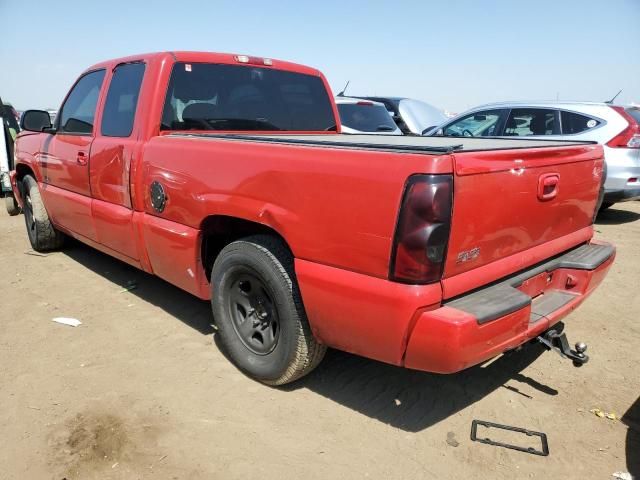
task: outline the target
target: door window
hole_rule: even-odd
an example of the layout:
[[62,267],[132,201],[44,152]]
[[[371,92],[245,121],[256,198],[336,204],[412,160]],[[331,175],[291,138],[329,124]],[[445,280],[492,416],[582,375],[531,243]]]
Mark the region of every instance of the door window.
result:
[[80,78],[72,89],[63,106],[60,116],[59,130],[64,133],[85,134],[92,134],[97,103],[105,72],[104,70],[98,70],[89,73]]
[[489,110],[487,111],[481,111],[470,114],[446,126],[443,131],[443,135],[448,136],[465,136],[469,137],[486,136],[491,136],[500,135],[501,121],[504,117],[505,110]]
[[101,134],[105,136],[120,137],[129,137],[132,131],[140,90],[145,68],[144,63],[132,63],[117,66],[113,74],[108,91],[101,123]]
[[511,110],[505,128],[504,135],[509,136],[556,135],[560,134],[559,119],[559,112],[551,109],[527,108],[516,108]]

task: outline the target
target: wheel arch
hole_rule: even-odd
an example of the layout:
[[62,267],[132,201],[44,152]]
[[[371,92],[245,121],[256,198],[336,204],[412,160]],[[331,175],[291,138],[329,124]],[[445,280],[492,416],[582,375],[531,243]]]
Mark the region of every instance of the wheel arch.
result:
[[215,260],[223,248],[230,243],[245,237],[258,234],[269,235],[279,239],[293,255],[293,250],[282,234],[271,226],[240,217],[227,215],[218,215],[207,216],[201,223],[200,228],[202,237],[200,249],[201,257],[201,263],[208,281],[210,281],[211,269]]

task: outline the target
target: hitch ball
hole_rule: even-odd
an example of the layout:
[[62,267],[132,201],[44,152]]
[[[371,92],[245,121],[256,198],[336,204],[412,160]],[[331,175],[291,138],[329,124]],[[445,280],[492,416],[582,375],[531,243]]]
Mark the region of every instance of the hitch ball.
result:
[[583,342],[577,342],[575,345],[575,351],[579,354],[584,354],[584,353],[587,349],[587,345]]

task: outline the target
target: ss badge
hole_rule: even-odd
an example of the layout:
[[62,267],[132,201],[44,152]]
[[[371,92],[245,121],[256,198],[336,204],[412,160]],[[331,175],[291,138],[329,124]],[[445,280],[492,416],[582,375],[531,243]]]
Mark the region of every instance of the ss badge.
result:
[[476,247],[472,249],[467,251],[463,251],[459,253],[458,252],[456,263],[462,263],[470,261],[476,259],[480,254],[480,247]]

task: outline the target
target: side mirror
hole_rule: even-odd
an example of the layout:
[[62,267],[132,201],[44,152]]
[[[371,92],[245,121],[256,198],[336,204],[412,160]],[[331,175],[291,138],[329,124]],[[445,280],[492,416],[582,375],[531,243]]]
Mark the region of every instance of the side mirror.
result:
[[36,132],[41,132],[45,129],[52,129],[51,119],[48,112],[41,110],[26,110],[21,117],[20,125],[21,129]]

